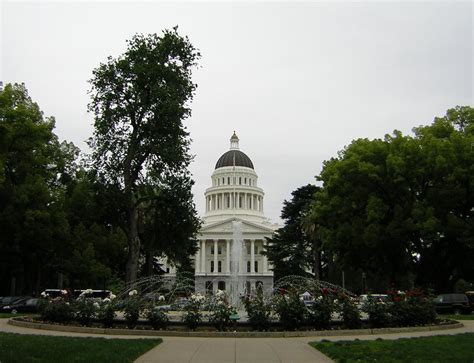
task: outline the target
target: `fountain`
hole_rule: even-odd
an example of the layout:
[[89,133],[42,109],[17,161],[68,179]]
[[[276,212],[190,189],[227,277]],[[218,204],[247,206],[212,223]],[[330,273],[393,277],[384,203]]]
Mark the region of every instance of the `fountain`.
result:
[[242,222],[238,221],[232,221],[233,233],[233,239],[231,251],[230,264],[230,284],[228,294],[230,304],[237,308],[239,308],[241,304],[241,295],[244,290],[244,280],[241,274],[243,266],[242,265],[243,235],[242,237]]

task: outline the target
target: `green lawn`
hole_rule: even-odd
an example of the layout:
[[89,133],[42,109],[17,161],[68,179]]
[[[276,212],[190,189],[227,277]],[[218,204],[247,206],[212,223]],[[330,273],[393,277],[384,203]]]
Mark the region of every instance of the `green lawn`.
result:
[[0,319],[3,318],[9,318],[21,316],[36,315],[36,314],[25,313],[21,314],[2,313],[0,313]]
[[104,362],[108,363],[123,362],[132,362],[141,355],[163,341],[159,339],[116,339],[94,338],[61,337],[26,335],[0,333],[0,363],[17,363],[42,362],[46,363],[65,362],[92,362],[97,363]]
[[461,314],[459,315],[439,315],[439,318],[444,319],[463,320],[474,320],[474,314]]
[[359,341],[315,342],[309,343],[314,347],[333,359],[337,362],[428,362],[443,362],[470,363],[474,362],[474,333],[447,336],[439,336],[416,338],[406,338],[395,340],[386,340],[378,339],[374,341]]

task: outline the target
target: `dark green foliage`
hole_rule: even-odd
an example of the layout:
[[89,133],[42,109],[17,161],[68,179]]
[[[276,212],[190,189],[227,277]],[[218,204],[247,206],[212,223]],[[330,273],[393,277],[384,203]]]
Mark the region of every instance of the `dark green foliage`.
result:
[[316,195],[313,203],[311,217],[319,229],[325,251],[330,251],[341,265],[383,276],[400,286],[411,288],[416,281],[419,285],[433,286],[440,291],[449,291],[454,283],[460,279],[473,280],[474,266],[471,262],[474,257],[474,192],[474,148],[474,110],[469,107],[457,107],[448,111],[445,117],[435,119],[431,125],[414,128],[414,136],[405,136],[397,130],[383,139],[356,139],[335,157],[325,162],[323,170],[318,178],[325,185]]
[[437,316],[434,305],[431,298],[425,295],[422,291],[416,290],[410,290],[405,293],[401,294],[395,292],[391,292],[392,303],[388,306],[392,322],[395,326],[412,326],[432,324],[436,321]]
[[251,325],[253,329],[261,331],[268,329],[270,324],[271,307],[271,303],[265,300],[261,289],[258,289],[256,295],[254,296],[247,297],[245,301],[245,309],[248,316],[248,320]]
[[79,298],[73,303],[72,307],[75,313],[75,318],[81,325],[86,326],[90,326],[91,322],[94,320],[99,309],[98,303],[88,298]]
[[313,347],[319,350],[337,362],[437,362],[441,363],[448,362],[472,362],[474,358],[474,352],[472,348],[474,345],[474,334],[459,334],[450,336],[439,336],[416,338],[406,338],[394,340],[358,341],[322,342],[316,342],[310,343]]
[[[144,216],[152,201],[158,196],[163,185],[176,176],[188,176],[187,168],[190,162],[188,134],[183,124],[183,120],[191,115],[189,104],[193,97],[196,86],[191,80],[191,71],[195,67],[200,55],[187,38],[180,36],[175,28],[171,30],[165,30],[161,36],[155,34],[134,36],[128,43],[128,48],[124,54],[116,58],[109,57],[107,61],[93,71],[90,110],[94,115],[94,134],[90,141],[93,152],[94,167],[105,184],[116,190],[122,203],[121,210],[121,226],[127,234],[128,256],[126,268],[126,282],[134,281],[137,277],[141,242],[139,234],[139,216]],[[187,244],[195,232],[191,227],[191,232],[180,243]],[[186,204],[193,204],[190,199]]]
[[204,298],[201,294],[197,293],[192,295],[191,296],[184,307],[184,314],[182,317],[183,322],[189,329],[194,330],[198,327],[202,320],[202,306]]
[[273,237],[268,242],[265,253],[272,264],[276,280],[282,277],[290,275],[294,275],[307,276],[306,269],[314,266],[313,241],[304,231],[304,226],[305,218],[316,191],[320,189],[313,185],[309,184],[301,187],[292,192],[292,199],[289,201],[285,200],[281,215],[281,217],[284,221],[284,227],[277,230]]
[[157,306],[153,306],[148,309],[146,316],[148,321],[152,327],[152,328],[156,330],[161,329],[165,329],[169,323],[169,319],[166,313],[158,308]]
[[57,299],[47,300],[45,299],[40,306],[40,315],[43,320],[55,323],[66,324],[74,319],[74,309],[72,305],[67,301],[61,298],[55,298]]
[[124,313],[125,320],[128,328],[133,330],[136,326],[139,318],[141,307],[141,303],[137,296],[135,295],[136,296],[131,296],[129,297],[125,300]]
[[307,316],[307,310],[305,304],[300,299],[299,295],[295,292],[290,292],[285,295],[278,296],[275,303],[275,313],[279,316],[279,320],[283,326],[285,330],[296,330],[303,326],[306,320]]
[[331,297],[323,295],[316,299],[313,304],[309,307],[308,312],[308,321],[311,326],[318,330],[330,329],[331,323],[332,314],[335,310],[333,299]]
[[113,325],[114,320],[116,316],[115,309],[115,304],[112,302],[103,302],[100,304],[100,308],[97,314],[97,319],[102,323],[104,328],[111,328]]
[[392,322],[392,318],[390,314],[392,310],[389,305],[382,301],[377,301],[377,299],[371,299],[369,298],[362,307],[362,310],[368,314],[368,322],[372,328],[381,328],[390,326]]
[[359,329],[362,323],[360,316],[360,312],[355,302],[350,297],[344,296],[340,296],[339,299],[340,304],[339,306],[339,310],[342,320],[344,326],[349,329]]
[[41,363],[60,362],[68,363],[71,362],[77,363],[81,362],[86,363],[92,362],[99,363],[130,363],[163,341],[159,339],[116,339],[94,338],[60,337],[33,335],[23,335],[4,333],[0,333],[0,362],[14,363],[35,362]]

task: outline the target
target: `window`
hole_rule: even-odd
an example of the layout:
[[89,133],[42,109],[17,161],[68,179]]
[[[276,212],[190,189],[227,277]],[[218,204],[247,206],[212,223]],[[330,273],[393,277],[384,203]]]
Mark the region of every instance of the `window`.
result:
[[222,185],[226,184],[225,183],[225,179],[223,176],[222,181]]
[[206,281],[205,286],[207,295],[208,294],[212,294],[213,292],[213,282],[211,281]]
[[166,273],[170,273],[170,268],[168,267],[166,267]]
[[250,273],[251,271],[250,272],[251,268],[251,262],[249,261],[247,261],[247,272]]
[[219,273],[222,272],[222,261],[218,261],[218,271]]
[[218,289],[224,291],[225,291],[225,287],[226,287],[225,281],[218,281]]
[[247,178],[244,178],[244,184],[247,185]]
[[250,244],[246,244],[246,251],[249,256],[251,253],[251,246]]
[[243,178],[239,177],[239,185],[243,184],[242,183],[242,179]]
[[227,184],[230,185],[230,177],[228,177],[227,180]]
[[255,286],[257,291],[258,290],[262,290],[263,288],[263,282],[261,281],[256,281]]
[[258,261],[254,261],[254,264],[255,272],[258,272]]
[[211,253],[213,256],[214,252],[214,247],[212,244],[211,249]]
[[210,263],[211,269],[210,267],[210,272],[214,272],[214,261],[211,261]]
[[218,245],[218,254],[222,254],[222,246]]

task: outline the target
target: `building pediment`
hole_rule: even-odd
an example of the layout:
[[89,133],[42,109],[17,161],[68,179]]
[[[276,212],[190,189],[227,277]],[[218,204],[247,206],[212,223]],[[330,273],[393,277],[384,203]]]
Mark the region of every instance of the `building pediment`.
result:
[[225,220],[205,225],[200,229],[200,234],[225,233],[232,234],[234,230],[234,226],[233,222],[237,221],[241,222],[242,230],[242,234],[261,234],[270,235],[274,233],[275,229],[274,225],[252,222],[235,217],[232,217]]

